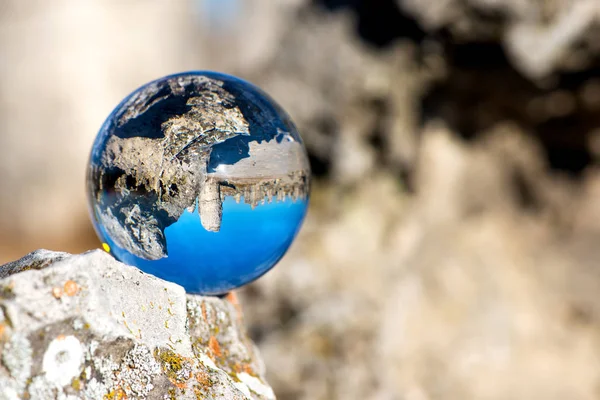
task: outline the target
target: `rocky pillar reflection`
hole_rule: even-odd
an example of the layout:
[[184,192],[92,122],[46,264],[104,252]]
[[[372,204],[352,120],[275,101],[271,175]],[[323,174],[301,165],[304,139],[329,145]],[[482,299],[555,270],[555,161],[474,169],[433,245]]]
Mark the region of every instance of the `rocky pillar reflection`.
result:
[[222,215],[222,206],[219,181],[213,178],[207,178],[201,186],[198,204],[199,204],[199,214],[202,225],[207,231],[217,232],[220,230]]

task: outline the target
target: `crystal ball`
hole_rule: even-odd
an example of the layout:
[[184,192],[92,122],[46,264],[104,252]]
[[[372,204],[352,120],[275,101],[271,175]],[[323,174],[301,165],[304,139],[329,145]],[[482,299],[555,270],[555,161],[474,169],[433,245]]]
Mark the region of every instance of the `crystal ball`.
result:
[[146,84],[125,98],[106,119],[93,144],[87,174],[87,190],[92,221],[105,250],[119,260],[163,279],[180,284],[190,293],[218,295],[251,282],[270,270],[282,257],[296,236],[306,213],[309,194],[310,171],[306,151],[296,128],[286,112],[256,86],[235,77],[213,72],[188,72],[165,77]]

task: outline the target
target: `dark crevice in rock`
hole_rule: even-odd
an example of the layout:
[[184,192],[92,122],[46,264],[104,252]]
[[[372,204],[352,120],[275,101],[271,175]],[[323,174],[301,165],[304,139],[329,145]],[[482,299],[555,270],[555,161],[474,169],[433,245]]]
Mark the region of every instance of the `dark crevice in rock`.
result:
[[449,65],[449,73],[447,77],[433,85],[422,100],[422,121],[440,118],[447,123],[452,130],[467,140],[475,139],[496,125],[505,121],[513,121],[539,140],[545,152],[548,165],[551,169],[566,172],[577,177],[593,161],[588,144],[592,131],[600,126],[599,114],[586,109],[576,94],[583,89],[583,85],[599,71],[594,69],[584,72],[565,74],[556,77],[553,84],[546,87],[539,86],[524,77],[512,66],[500,44],[493,42],[480,43],[446,44],[445,51]]
[[404,13],[398,6],[396,0],[316,0],[316,4],[330,10],[336,10],[342,8],[349,8],[357,15],[357,30],[360,37],[368,43],[377,47],[385,47],[393,43],[396,39],[403,38],[408,38],[413,40],[419,42],[425,37],[425,33],[420,27],[416,21]]
[[[466,31],[457,30],[458,20],[432,27],[421,26],[418,18],[399,8],[397,0],[314,0],[313,4],[323,12],[346,10],[352,13],[356,21],[356,36],[384,53],[397,39],[406,39],[417,45],[414,55],[416,62],[422,62],[424,41],[440,45],[448,73],[425,91],[421,99],[421,123],[441,119],[454,132],[466,140],[477,139],[498,124],[508,121],[515,123],[542,144],[549,169],[565,172],[576,178],[595,160],[589,145],[593,131],[600,127],[600,107],[590,108],[580,96],[590,81],[600,76],[600,60],[596,57],[588,57],[585,69],[555,68],[553,75],[535,80],[527,77],[516,68],[515,61],[507,55],[503,39],[510,16],[504,8],[462,6],[456,14],[473,23]],[[307,143],[316,177],[329,176],[326,157],[311,150],[311,144]],[[382,143],[376,127],[368,140],[377,148]],[[575,43],[574,48],[582,47],[589,54],[589,45],[584,42],[579,45]],[[392,166],[401,175],[410,176],[410,172],[399,170]],[[320,134],[328,131],[323,127],[316,127]]]
[[309,151],[309,161],[310,163],[312,176],[316,178],[323,178],[329,176],[331,168],[331,163],[329,159],[321,157]]
[[512,182],[516,195],[515,197],[519,203],[522,208],[535,211],[541,209],[541,203],[537,193],[536,193],[531,184],[521,170],[515,169],[512,175]]

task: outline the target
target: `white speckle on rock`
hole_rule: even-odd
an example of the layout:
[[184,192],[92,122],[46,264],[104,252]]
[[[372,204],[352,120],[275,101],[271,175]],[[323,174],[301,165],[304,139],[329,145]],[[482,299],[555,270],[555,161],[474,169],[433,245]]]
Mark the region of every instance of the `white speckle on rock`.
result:
[[211,359],[205,354],[200,354],[199,359],[199,361],[209,368],[215,370],[220,370],[220,368],[214,363],[212,359]]
[[[0,400],[18,400],[21,398],[20,397],[17,392],[13,387],[7,386],[1,386],[0,391]],[[1,385],[4,382],[0,382]]]
[[91,340],[88,347],[88,351],[85,355],[87,360],[91,360],[93,357],[100,343],[95,340]]
[[94,366],[95,370],[99,373],[105,386],[110,388],[115,386],[114,376],[115,372],[119,369],[119,365],[115,363],[110,355],[107,357],[97,357],[93,359]]
[[275,399],[275,395],[272,389],[268,386],[262,383],[261,380],[245,372],[242,372],[237,374],[238,379],[246,385],[249,389],[255,393],[268,399]]
[[73,322],[73,328],[76,330],[80,330],[84,327],[84,323],[79,319],[75,319]]
[[80,400],[80,398],[76,396],[72,395],[66,395],[62,393],[59,393],[57,396],[57,400]]
[[92,378],[86,385],[83,395],[85,400],[89,400],[102,399],[106,395],[108,391],[106,385],[99,382],[96,378]]
[[56,384],[47,380],[45,376],[37,376],[33,378],[28,386],[27,391],[29,394],[29,400],[43,400],[55,398],[57,397],[57,391],[58,389]]
[[14,334],[7,343],[6,343],[2,352],[2,361],[9,371],[11,375],[16,381],[18,390],[24,389],[27,380],[30,376],[32,363],[32,349],[30,343],[24,335],[18,334]]
[[42,368],[48,380],[54,382],[61,387],[71,383],[72,380],[80,374],[84,356],[83,348],[79,340],[73,336],[59,336],[51,342],[43,358]]
[[135,345],[125,356],[121,364],[120,370],[117,375],[117,380],[124,383],[124,389],[127,396],[137,398],[147,396],[154,387],[152,381],[161,371],[160,365],[156,361],[147,347],[142,345]]
[[236,388],[241,392],[242,392],[247,399],[251,399],[252,397],[250,390],[247,385],[242,382],[236,382],[234,381],[233,383]]

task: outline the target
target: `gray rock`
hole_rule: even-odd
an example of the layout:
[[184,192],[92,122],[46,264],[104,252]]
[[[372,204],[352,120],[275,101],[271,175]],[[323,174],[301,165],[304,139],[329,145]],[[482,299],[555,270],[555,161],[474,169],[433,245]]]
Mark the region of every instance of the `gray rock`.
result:
[[264,366],[252,343],[244,333],[241,310],[233,294],[224,299],[187,295],[182,287],[159,279],[116,261],[109,255],[99,250],[77,255],[39,250],[0,268],[0,384],[0,399],[147,399],[274,399],[274,394],[263,378]]

